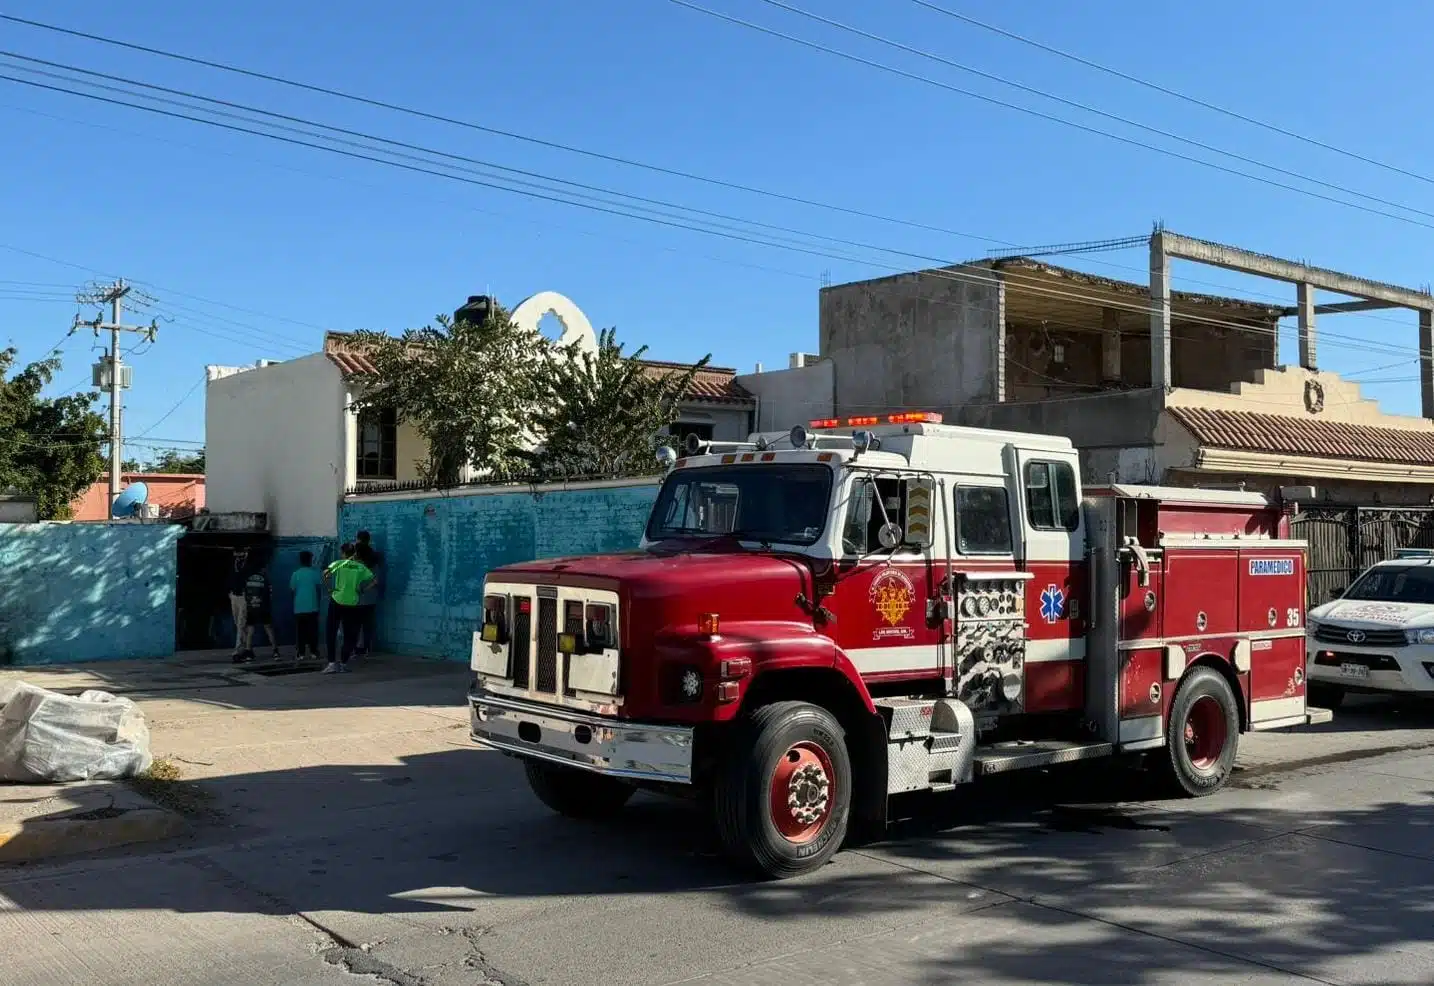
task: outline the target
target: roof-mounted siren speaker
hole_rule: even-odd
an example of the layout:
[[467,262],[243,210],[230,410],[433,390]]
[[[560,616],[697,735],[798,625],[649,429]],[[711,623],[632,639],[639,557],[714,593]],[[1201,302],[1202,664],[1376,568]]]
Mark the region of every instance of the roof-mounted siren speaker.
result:
[[116,498],[112,506],[112,517],[116,519],[142,517],[147,516],[146,506],[148,493],[146,484],[142,482],[135,482],[126,487]]
[[476,325],[481,325],[487,322],[493,311],[493,301],[489,296],[483,295],[469,296],[466,303],[454,311],[453,318],[454,323],[465,322]]

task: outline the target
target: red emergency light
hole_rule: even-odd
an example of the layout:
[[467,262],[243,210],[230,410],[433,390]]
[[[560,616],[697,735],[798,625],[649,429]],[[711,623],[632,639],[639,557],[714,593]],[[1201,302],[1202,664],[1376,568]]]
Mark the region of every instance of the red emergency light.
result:
[[816,419],[809,422],[809,427],[815,430],[843,427],[868,427],[882,423],[893,424],[906,424],[923,423],[940,424],[943,420],[941,413],[926,411],[912,411],[888,415],[884,419],[879,416],[852,416],[845,419],[834,418]]

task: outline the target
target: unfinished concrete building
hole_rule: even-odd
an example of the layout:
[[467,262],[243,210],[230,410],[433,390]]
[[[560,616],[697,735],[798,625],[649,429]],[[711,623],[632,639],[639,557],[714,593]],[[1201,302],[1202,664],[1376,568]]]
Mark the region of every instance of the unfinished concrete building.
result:
[[[1086,482],[1158,482],[1182,485],[1273,487],[1293,481],[1314,483],[1331,502],[1430,504],[1434,485],[1434,388],[1430,357],[1433,296],[1417,291],[1159,230],[1150,237],[1150,281],[1141,284],[1101,277],[1018,256],[829,287],[820,297],[821,356],[833,365],[835,414],[871,414],[905,408],[939,409],[954,423],[1069,435],[1081,450]],[[1418,311],[1423,418],[1384,414],[1351,383],[1317,367],[1317,316],[1398,306]],[[1171,260],[1182,259],[1293,284],[1293,305],[1283,306],[1169,289]],[[1277,350],[1279,319],[1298,316],[1299,366],[1279,366]],[[1317,304],[1316,291],[1335,293],[1349,299]]]

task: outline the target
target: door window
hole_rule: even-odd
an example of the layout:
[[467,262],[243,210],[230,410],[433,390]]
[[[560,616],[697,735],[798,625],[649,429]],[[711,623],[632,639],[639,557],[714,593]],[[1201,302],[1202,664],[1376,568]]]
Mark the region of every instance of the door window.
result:
[[1012,537],[1007,490],[1003,487],[989,486],[957,486],[955,492],[956,544],[958,552],[964,555],[985,554],[1012,555]]
[[[861,555],[887,550],[882,547],[879,536],[882,523],[889,522],[901,527],[905,515],[906,481],[893,478],[871,478],[863,477],[853,483],[843,527],[843,553]],[[883,505],[878,506],[878,497]]]
[[1031,527],[1036,530],[1073,531],[1079,527],[1079,508],[1074,471],[1067,462],[1032,461],[1026,463],[1024,470],[1027,518]]

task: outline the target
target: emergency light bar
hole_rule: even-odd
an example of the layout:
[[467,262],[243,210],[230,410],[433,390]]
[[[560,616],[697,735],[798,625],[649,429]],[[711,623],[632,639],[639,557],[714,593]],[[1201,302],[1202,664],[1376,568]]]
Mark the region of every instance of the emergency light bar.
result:
[[938,412],[920,411],[918,412],[904,412],[888,415],[883,418],[879,416],[852,416],[845,419],[836,418],[816,419],[809,422],[809,427],[816,430],[844,427],[867,427],[883,423],[892,424],[907,424],[922,423],[941,424],[944,417]]

